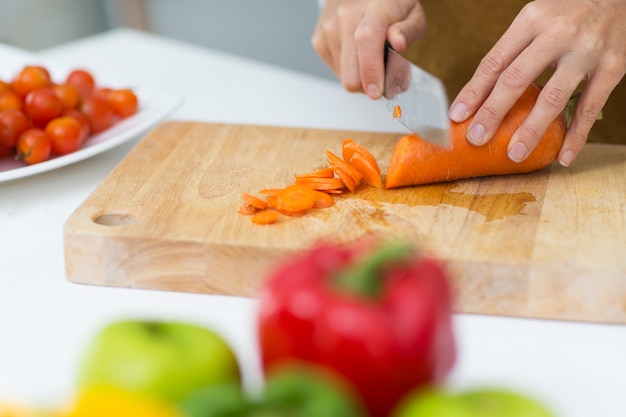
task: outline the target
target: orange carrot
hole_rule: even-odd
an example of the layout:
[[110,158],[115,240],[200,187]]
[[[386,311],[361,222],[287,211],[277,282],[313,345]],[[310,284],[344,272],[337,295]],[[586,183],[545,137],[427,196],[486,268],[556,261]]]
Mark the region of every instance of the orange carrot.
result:
[[378,188],[383,188],[382,182],[380,174],[367,158],[360,153],[356,152],[351,157],[349,163],[359,171],[362,175],[362,181],[371,186]]
[[303,178],[297,178],[295,184],[300,185],[308,186],[310,188],[323,191],[338,190],[345,186],[344,182],[339,178],[334,177],[332,178],[322,178],[307,177]]
[[240,214],[245,215],[250,215],[254,214],[258,212],[258,209],[250,204],[251,203],[244,202],[239,206],[238,211]]
[[471,118],[464,123],[451,123],[452,146],[448,148],[441,148],[427,142],[414,134],[402,136],[396,145],[390,160],[385,180],[385,187],[389,188],[449,181],[466,178],[496,175],[519,174],[536,171],[552,164],[556,159],[561,148],[566,130],[565,118],[561,115],[552,122],[541,141],[527,159],[519,163],[513,162],[508,158],[507,150],[511,136],[526,118],[536,102],[540,89],[537,85],[531,85],[515,104],[506,116],[490,141],[482,146],[474,146],[467,141],[466,134]]
[[329,167],[325,167],[327,168],[322,168],[316,171],[311,172],[303,174],[300,174],[296,175],[296,179],[299,178],[332,178],[334,175],[334,171]]
[[[353,176],[349,174],[341,168],[337,167],[333,168],[339,177],[345,185],[350,191],[355,191],[356,187],[359,185],[360,179],[358,183]],[[362,176],[362,173],[361,175],[359,171],[359,175]],[[353,167],[350,168],[354,169]]]
[[279,211],[289,212],[291,213],[311,209],[318,197],[314,189],[301,185],[291,185],[278,192],[276,207]]
[[260,210],[264,210],[267,206],[267,201],[261,199],[248,193],[243,193],[242,197],[243,201]]
[[334,205],[334,201],[333,197],[329,194],[325,192],[321,191],[316,191],[316,194],[317,198],[313,206],[313,208],[321,209],[322,208],[328,208],[333,206]]
[[253,215],[252,222],[256,224],[263,225],[271,224],[276,222],[280,215],[277,211],[271,210],[263,210]]
[[362,156],[367,159],[370,164],[374,167],[379,175],[381,171],[377,162],[374,156],[368,149],[361,145],[348,138],[343,141],[342,146],[342,156],[344,160],[349,162],[354,154],[358,152]]
[[345,174],[349,175],[352,179],[354,183],[359,184],[362,178],[362,174],[358,171],[346,161],[329,150],[327,150],[326,153],[329,163],[332,169],[339,175],[338,169],[342,171]]
[[402,115],[402,110],[400,106],[398,105],[394,105],[393,110],[392,117],[393,119],[400,118]]

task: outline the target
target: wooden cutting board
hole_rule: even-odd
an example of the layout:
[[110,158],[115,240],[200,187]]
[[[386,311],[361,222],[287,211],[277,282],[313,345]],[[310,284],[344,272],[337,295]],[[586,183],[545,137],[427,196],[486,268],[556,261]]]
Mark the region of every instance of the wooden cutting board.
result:
[[348,137],[367,146],[385,167],[399,134],[168,121],[151,131],[67,220],[64,230],[67,277],[72,282],[97,285],[253,296],[263,277],[276,263],[324,238],[348,243],[365,235],[408,235],[426,249],[449,263],[459,312],[603,322],[626,323],[626,146],[589,144],[570,169],[556,165],[529,175],[484,178],[393,190],[379,190],[363,185],[356,192],[337,198],[335,206],[300,217],[286,217],[276,225],[264,226],[254,225],[249,217],[237,213],[243,192],[255,193],[262,189],[292,184],[294,176],[326,165],[325,149],[340,153],[341,142]]

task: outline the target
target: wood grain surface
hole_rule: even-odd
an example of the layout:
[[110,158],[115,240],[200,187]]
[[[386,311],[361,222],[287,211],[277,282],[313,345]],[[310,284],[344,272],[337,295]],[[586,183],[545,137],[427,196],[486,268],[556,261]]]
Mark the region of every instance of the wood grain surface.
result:
[[295,175],[327,165],[324,152],[329,149],[339,154],[342,141],[348,136],[370,148],[384,168],[399,134],[262,126],[177,122],[162,123],[146,136],[68,219],[64,229],[67,278],[72,282],[97,285],[250,296],[254,296],[260,282],[278,262],[324,238],[348,243],[368,235],[409,237],[426,250],[446,261],[451,271],[458,312],[614,323],[626,323],[626,146],[589,143],[570,169],[556,165],[533,174],[475,179],[393,190],[381,190],[363,185],[355,192],[337,198],[335,206],[300,217],[285,217],[277,224],[266,226],[253,225],[249,217],[237,213],[242,193],[291,184]]

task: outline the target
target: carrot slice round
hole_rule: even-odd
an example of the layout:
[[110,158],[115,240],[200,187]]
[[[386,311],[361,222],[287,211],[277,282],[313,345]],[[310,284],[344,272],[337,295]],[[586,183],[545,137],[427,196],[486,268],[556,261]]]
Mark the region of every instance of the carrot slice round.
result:
[[334,175],[334,171],[329,167],[325,167],[327,168],[322,168],[316,171],[311,172],[303,174],[297,174],[295,179],[300,178],[332,178]]
[[242,198],[244,202],[248,203],[254,207],[260,210],[263,210],[267,208],[267,201],[264,200],[250,194],[244,192]]
[[344,183],[348,190],[353,191],[355,190],[358,184],[354,179],[353,176],[345,172],[343,169],[337,167],[335,168],[334,168],[336,172]]
[[296,185],[301,185],[306,186],[315,190],[326,191],[335,190],[339,190],[345,186],[344,182],[339,178],[334,177],[332,178],[318,178],[309,177],[305,178],[300,178],[296,179]]
[[375,158],[371,152],[364,146],[355,142],[351,139],[345,139],[342,144],[342,156],[345,161],[350,161],[352,157],[355,153],[359,153],[362,156],[367,159],[370,164],[374,167],[378,174],[380,174],[381,170]]
[[363,177],[362,181],[371,186],[381,189],[383,188],[381,176],[371,164],[366,157],[364,157],[361,153],[355,152],[352,156],[350,160],[350,164],[355,167],[358,171],[362,173]]
[[294,212],[298,212],[312,208],[317,198],[316,191],[303,185],[296,185],[291,185],[283,189],[277,196],[277,208],[279,211]]
[[313,208],[328,208],[333,206],[335,202],[331,195],[325,192],[321,191],[316,191],[316,194],[317,198],[313,206]]
[[271,224],[276,222],[280,215],[280,213],[276,211],[270,210],[265,210],[257,213],[252,216],[252,222],[256,224],[263,225]]
[[361,182],[362,174],[353,167],[346,161],[329,150],[327,150],[326,153],[330,165],[337,174],[343,179],[345,179],[339,175],[338,169],[339,170],[343,171],[344,175],[346,174],[352,178],[354,183],[358,185]]

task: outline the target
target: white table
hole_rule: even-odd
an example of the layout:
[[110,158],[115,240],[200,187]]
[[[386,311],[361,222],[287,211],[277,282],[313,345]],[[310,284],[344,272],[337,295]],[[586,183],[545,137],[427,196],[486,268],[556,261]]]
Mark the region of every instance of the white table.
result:
[[[246,384],[253,386],[261,381],[254,334],[255,301],[247,298],[85,286],[69,283],[65,278],[61,227],[66,219],[122,159],[140,138],[130,142],[93,158],[47,173],[0,185],[0,398],[19,402],[57,404],[71,393],[79,355],[89,339],[100,326],[117,318],[144,317],[195,321],[217,330],[232,344],[242,364]],[[171,119],[384,131],[400,130],[378,103],[370,101],[363,96],[346,93],[339,84],[144,33],[128,30],[117,30],[43,51],[41,56],[95,69],[98,75],[179,95],[184,99],[182,105],[171,115]],[[482,384],[502,385],[522,390],[543,400],[563,417],[626,417],[626,326],[618,326],[469,315],[456,315],[455,323],[461,356],[449,380],[453,386],[464,387]]]

